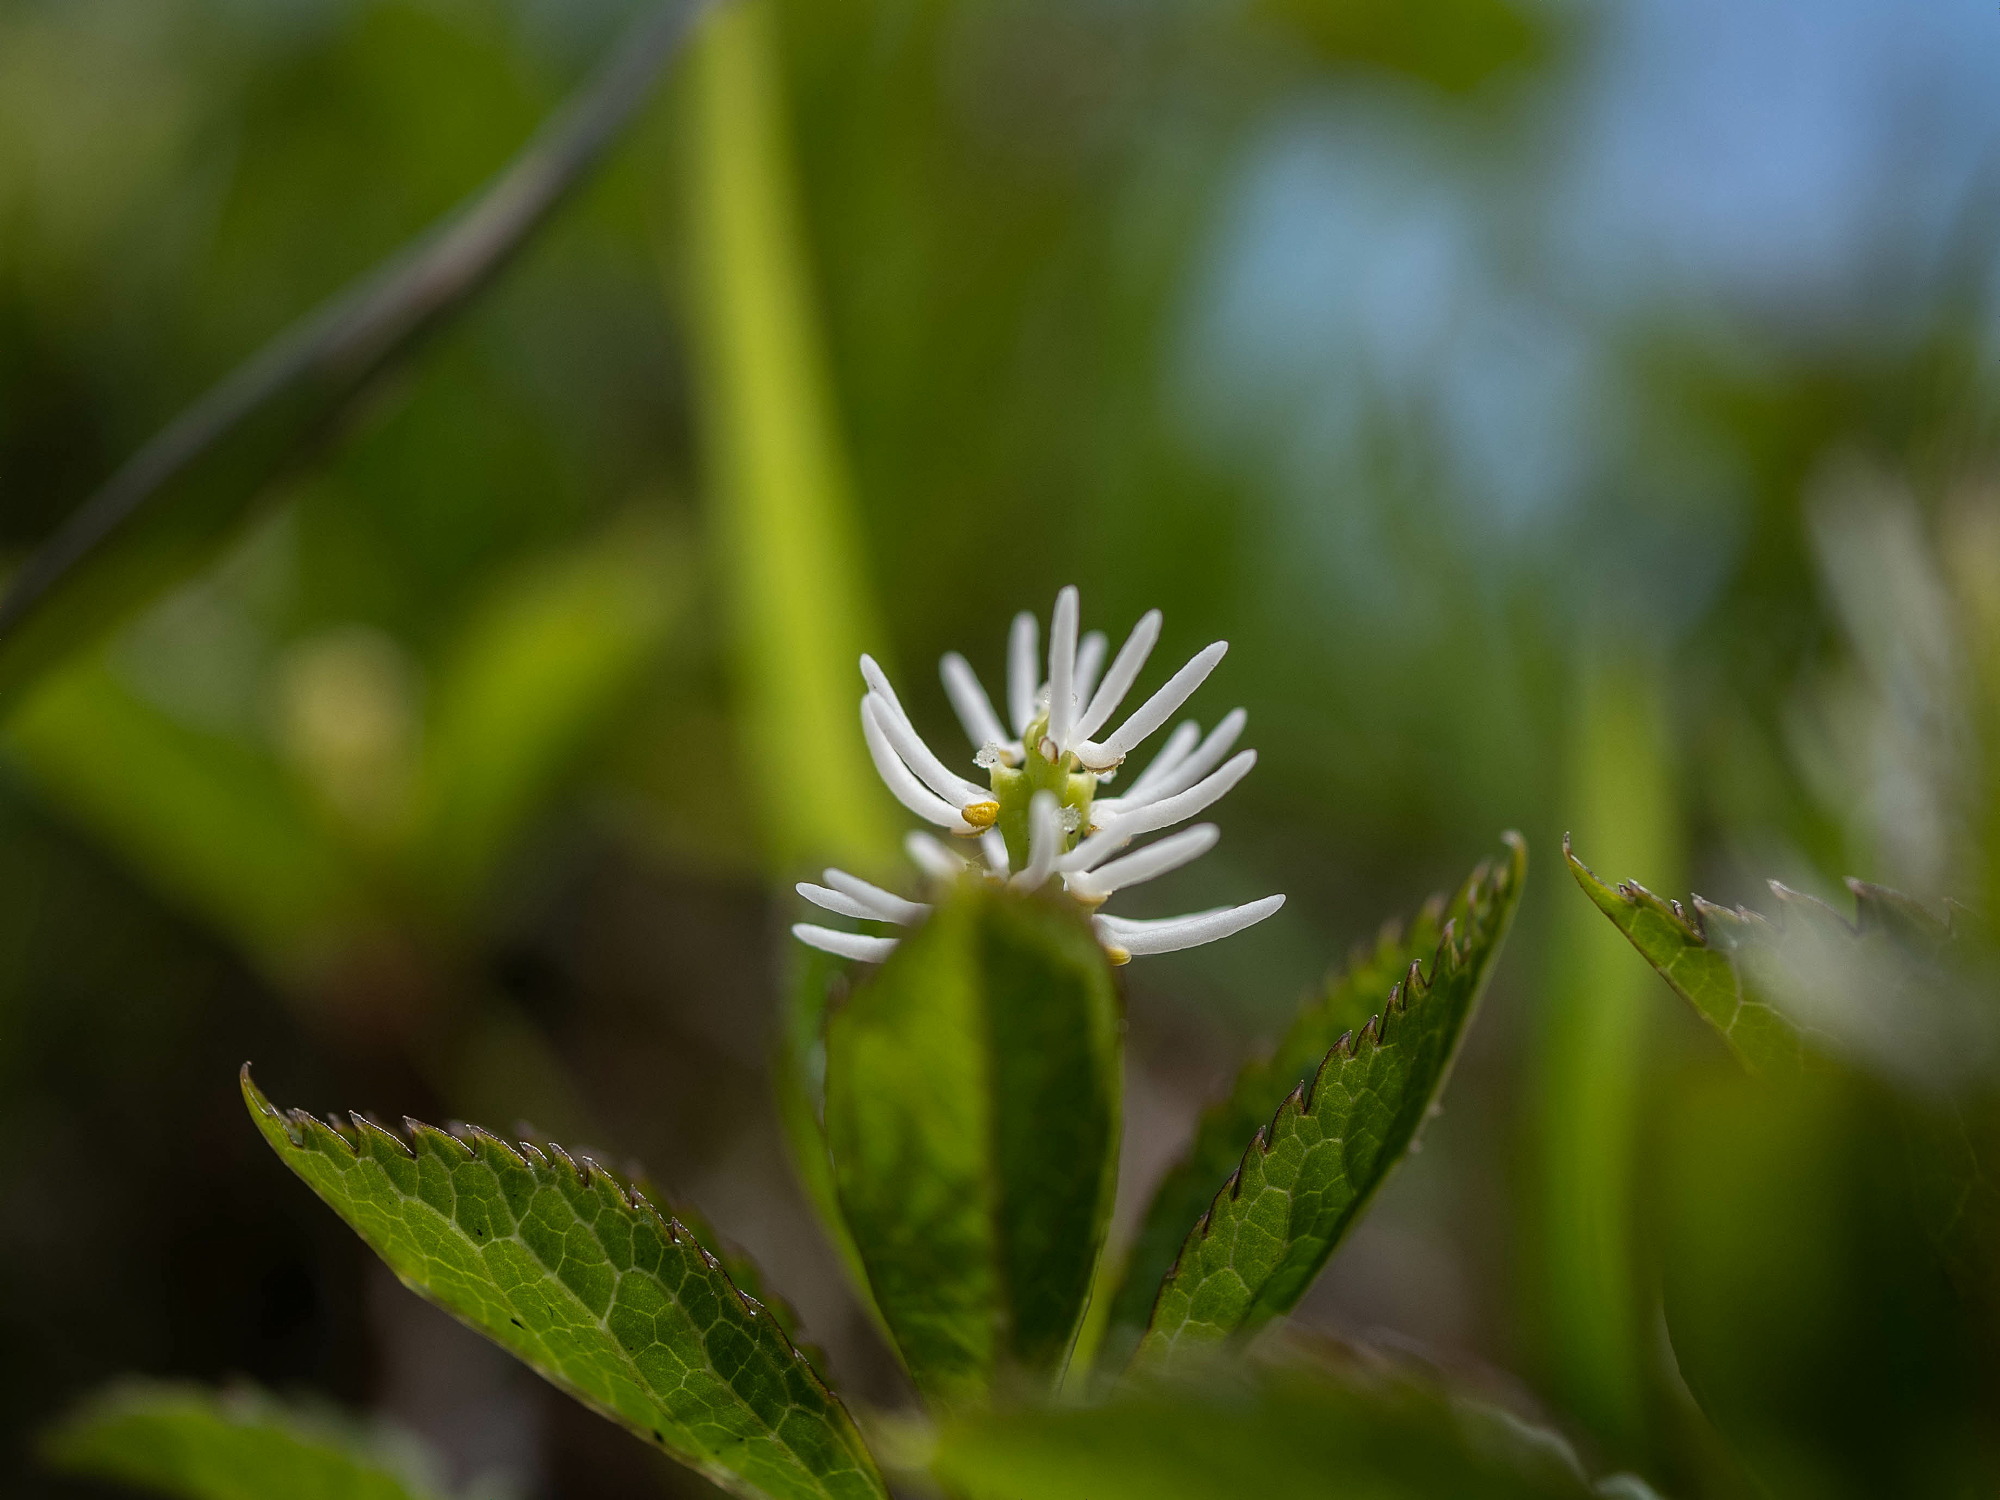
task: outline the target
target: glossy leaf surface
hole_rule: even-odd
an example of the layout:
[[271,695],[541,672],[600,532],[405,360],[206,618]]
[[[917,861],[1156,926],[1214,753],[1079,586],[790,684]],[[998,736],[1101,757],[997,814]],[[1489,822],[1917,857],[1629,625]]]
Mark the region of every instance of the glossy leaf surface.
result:
[[1239,1166],[1190,1233],[1160,1288],[1139,1358],[1152,1363],[1183,1350],[1252,1331],[1294,1305],[1412,1142],[1445,1082],[1454,1056],[1510,925],[1526,872],[1525,844],[1510,836],[1510,858],[1472,880],[1464,912],[1447,923],[1428,970],[1414,964],[1388,997],[1381,1013],[1326,1054],[1312,1079],[1297,1085],[1245,1151]]
[[[1301,1009],[1269,1057],[1253,1061],[1240,1072],[1228,1097],[1206,1110],[1187,1153],[1157,1187],[1130,1254],[1112,1310],[1108,1350],[1129,1349],[1146,1327],[1161,1281],[1185,1243],[1190,1226],[1198,1220],[1241,1162],[1244,1143],[1271,1119],[1288,1094],[1311,1078],[1342,1036],[1365,1025],[1411,966],[1435,953],[1448,907],[1440,896],[1426,903],[1408,925],[1388,924],[1371,948],[1359,948],[1319,995]],[[1474,875],[1450,903],[1450,912],[1461,917],[1478,875]]]
[[1058,1368],[1080,1323],[1113,1200],[1118,1149],[1122,1019],[1107,960],[1076,913],[1050,901],[969,884],[942,905],[832,1017],[827,1034],[826,1124],[840,1205],[879,1308],[921,1390],[937,1400],[978,1399],[1006,1365],[1046,1375]]
[[259,1093],[245,1071],[243,1092],[260,1129],[281,1158],[344,1218],[411,1288],[499,1343],[558,1386],[736,1494],[795,1500],[871,1500],[885,1492],[849,1415],[770,1314],[739,1290],[693,1234],[606,1170],[550,1147],[514,1146],[469,1126],[454,1134],[406,1121],[407,1140],[357,1116],[339,1129],[299,1111],[280,1112]]

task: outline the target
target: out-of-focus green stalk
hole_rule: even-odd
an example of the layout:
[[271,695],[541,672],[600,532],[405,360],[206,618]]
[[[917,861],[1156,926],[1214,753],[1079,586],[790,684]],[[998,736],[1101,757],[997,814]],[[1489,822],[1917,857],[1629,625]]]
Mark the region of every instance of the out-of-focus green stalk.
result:
[[731,0],[706,19],[689,61],[692,303],[709,485],[735,640],[744,745],[761,802],[767,858],[781,874],[830,857],[876,865],[892,853],[893,827],[886,798],[866,758],[857,718],[857,654],[877,639],[810,287],[785,125],[775,23],[768,0]]
[[[1564,1403],[1616,1449],[1643,1443],[1654,1300],[1646,1285],[1634,1233],[1635,1183],[1648,1037],[1660,999],[1660,985],[1614,927],[1586,901],[1565,899],[1557,908],[1540,1057],[1538,1288],[1549,1371]],[[1667,891],[1681,887],[1682,846],[1668,764],[1665,716],[1654,664],[1638,656],[1606,656],[1586,665],[1570,740],[1564,818],[1583,854],[1595,866]]]
[[366,394],[407,362],[429,337],[466,312],[628,129],[681,44],[703,0],[667,0],[640,20],[602,66],[493,182],[449,216],[249,359],[142,447],[13,574],[0,597],[0,707],[7,707],[54,662],[107,631],[175,582],[209,562],[276,487],[332,439]]

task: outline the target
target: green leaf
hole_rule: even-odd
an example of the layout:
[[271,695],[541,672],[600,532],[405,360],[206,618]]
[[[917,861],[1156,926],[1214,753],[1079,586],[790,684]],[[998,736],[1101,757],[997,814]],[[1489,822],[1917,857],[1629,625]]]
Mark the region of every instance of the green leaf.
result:
[[1242,1156],[1240,1164],[1191,1231],[1160,1287],[1138,1358],[1153,1364],[1217,1340],[1247,1334],[1294,1305],[1387,1176],[1409,1149],[1444,1084],[1460,1042],[1512,920],[1526,873],[1526,844],[1510,834],[1510,856],[1468,884],[1465,909],[1446,924],[1427,973],[1415,963],[1388,996],[1382,1012],[1327,1053],[1311,1079],[1296,1086]]
[[681,551],[656,522],[635,515],[588,544],[527,571],[471,618],[438,673],[433,712],[427,725],[423,779],[409,847],[434,891],[459,904],[474,897],[560,773],[607,716],[663,643],[685,589],[687,568]]
[[184,725],[134,694],[95,652],[45,679],[15,714],[4,735],[8,755],[44,793],[145,875],[164,895],[228,933],[281,977],[347,924],[365,917],[368,903],[360,875],[278,762],[239,741]]
[[1723,1037],[1737,1057],[1753,1072],[1797,1070],[1806,1054],[1799,1027],[1779,1010],[1751,967],[1741,961],[1747,945],[1758,941],[1769,924],[1755,913],[1719,907],[1695,898],[1691,910],[1628,881],[1614,887],[1601,880],[1573,854],[1566,837],[1563,856],[1579,885],[1681,997]]
[[1715,1029],[1750,1073],[1771,1081],[1823,1070],[1842,1057],[1894,1086],[1885,1107],[1903,1141],[1907,1180],[1927,1229],[1954,1279],[1969,1294],[2000,1307],[2000,1171],[2000,1103],[1986,1078],[1985,1017],[1992,989],[1991,953],[1958,937],[1952,924],[1901,893],[1854,879],[1846,882],[1857,903],[1852,923],[1823,902],[1772,883],[1779,910],[1774,918],[1693,898],[1688,908],[1629,882],[1610,887],[1579,861],[1565,843],[1565,856],[1579,884],[1678,995]]
[[1203,1384],[1144,1385],[1123,1391],[1103,1406],[1033,1409],[973,1416],[946,1426],[930,1468],[933,1475],[965,1500],[1211,1500],[1222,1495],[1272,1500],[1430,1500],[1442,1496],[1585,1498],[1592,1493],[1561,1440],[1491,1411],[1452,1402],[1431,1388],[1395,1378],[1349,1383],[1288,1369],[1244,1377],[1214,1370]]
[[826,1125],[839,1201],[877,1305],[921,1391],[933,1399],[952,1402],[980,1399],[1003,1368],[1016,1365],[1044,1378],[1057,1373],[1081,1322],[1114,1196],[1120,1119],[1122,1016],[1107,960],[1074,908],[969,882],[943,902],[831,1019],[827,1035]]
[[257,353],[152,439],[66,520],[58,534],[23,565],[0,600],[0,702],[5,702],[49,665],[206,562],[279,482],[308,460],[378,381],[408,361],[429,336],[463,313],[625,132],[678,49],[697,7],[668,1],[632,31],[595,74],[483,191]]
[[[1363,1026],[1411,967],[1436,951],[1448,905],[1441,895],[1426,902],[1406,928],[1392,922],[1383,928],[1372,948],[1358,948],[1321,994],[1301,1009],[1269,1057],[1251,1062],[1240,1072],[1229,1096],[1206,1110],[1186,1155],[1169,1172],[1156,1190],[1131,1251],[1111,1310],[1105,1355],[1114,1363],[1134,1347],[1149,1321],[1162,1278],[1174,1262],[1188,1234],[1241,1161],[1245,1142],[1270,1120],[1287,1095],[1315,1074],[1322,1060],[1344,1035]],[[1488,874],[1483,865],[1460,890],[1448,908],[1461,921],[1471,895]]]
[[364,1428],[330,1413],[291,1408],[251,1388],[215,1391],[201,1386],[133,1381],[118,1384],[88,1399],[45,1436],[41,1454],[52,1467],[80,1477],[105,1480],[191,1500],[419,1500],[442,1493],[427,1471],[426,1455],[414,1440]]
[[244,1069],[244,1096],[261,1131],[280,1157],[345,1219],[409,1287],[500,1344],[568,1393],[740,1496],[882,1498],[882,1481],[845,1409],[764,1308],[743,1294],[688,1230],[604,1168],[554,1147],[512,1146],[471,1126],[451,1133],[406,1121],[406,1140],[359,1116],[337,1128],[300,1111],[280,1112],[257,1090]]

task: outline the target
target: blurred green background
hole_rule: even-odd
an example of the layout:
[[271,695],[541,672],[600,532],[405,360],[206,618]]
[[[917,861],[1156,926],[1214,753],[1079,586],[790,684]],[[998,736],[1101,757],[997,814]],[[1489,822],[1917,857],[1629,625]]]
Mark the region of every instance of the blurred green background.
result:
[[[1079,583],[1088,627],[1167,611],[1157,679],[1211,638],[1233,646],[1195,710],[1247,706],[1259,769],[1221,809],[1222,847],[1130,908],[1150,915],[1288,892],[1281,916],[1223,945],[1132,966],[1128,1197],[1168,1165],[1202,1103],[1337,958],[1522,828],[1538,864],[1527,910],[1439,1121],[1300,1312],[1309,1328],[1407,1348],[1683,1492],[1855,1495],[1991,1493],[1995,1329],[1958,1315],[1906,1233],[1855,1098],[1761,1099],[1561,872],[1561,833],[1605,875],[1757,905],[1766,875],[1831,896],[1846,873],[1978,905],[2000,886],[2000,181],[1999,13],[1972,0],[1164,0],[763,0],[716,15],[599,172],[507,272],[183,577],[41,673],[0,731],[0,1486],[26,1496],[92,1494],[35,1469],[28,1436],[112,1373],[252,1379],[382,1412],[524,1497],[708,1493],[401,1290],[265,1150],[240,1113],[235,1068],[304,1106],[515,1123],[646,1167],[764,1261],[849,1389],[894,1404],[899,1382],[790,1180],[765,1084],[793,879],[830,854],[887,870],[900,815],[864,775],[852,653],[881,656],[935,745],[960,743],[931,664],[957,647],[997,686],[1007,617]],[[489,180],[620,36],[633,11],[615,0],[0,0],[0,543],[18,563],[148,436],[241,361]]]

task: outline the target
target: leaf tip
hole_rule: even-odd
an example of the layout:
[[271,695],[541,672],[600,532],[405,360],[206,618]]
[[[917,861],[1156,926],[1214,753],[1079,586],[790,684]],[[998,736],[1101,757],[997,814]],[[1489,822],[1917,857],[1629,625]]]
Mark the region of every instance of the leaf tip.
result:
[[239,1087],[246,1105],[254,1115],[275,1116],[278,1112],[254,1081],[251,1061],[245,1060],[239,1069]]

